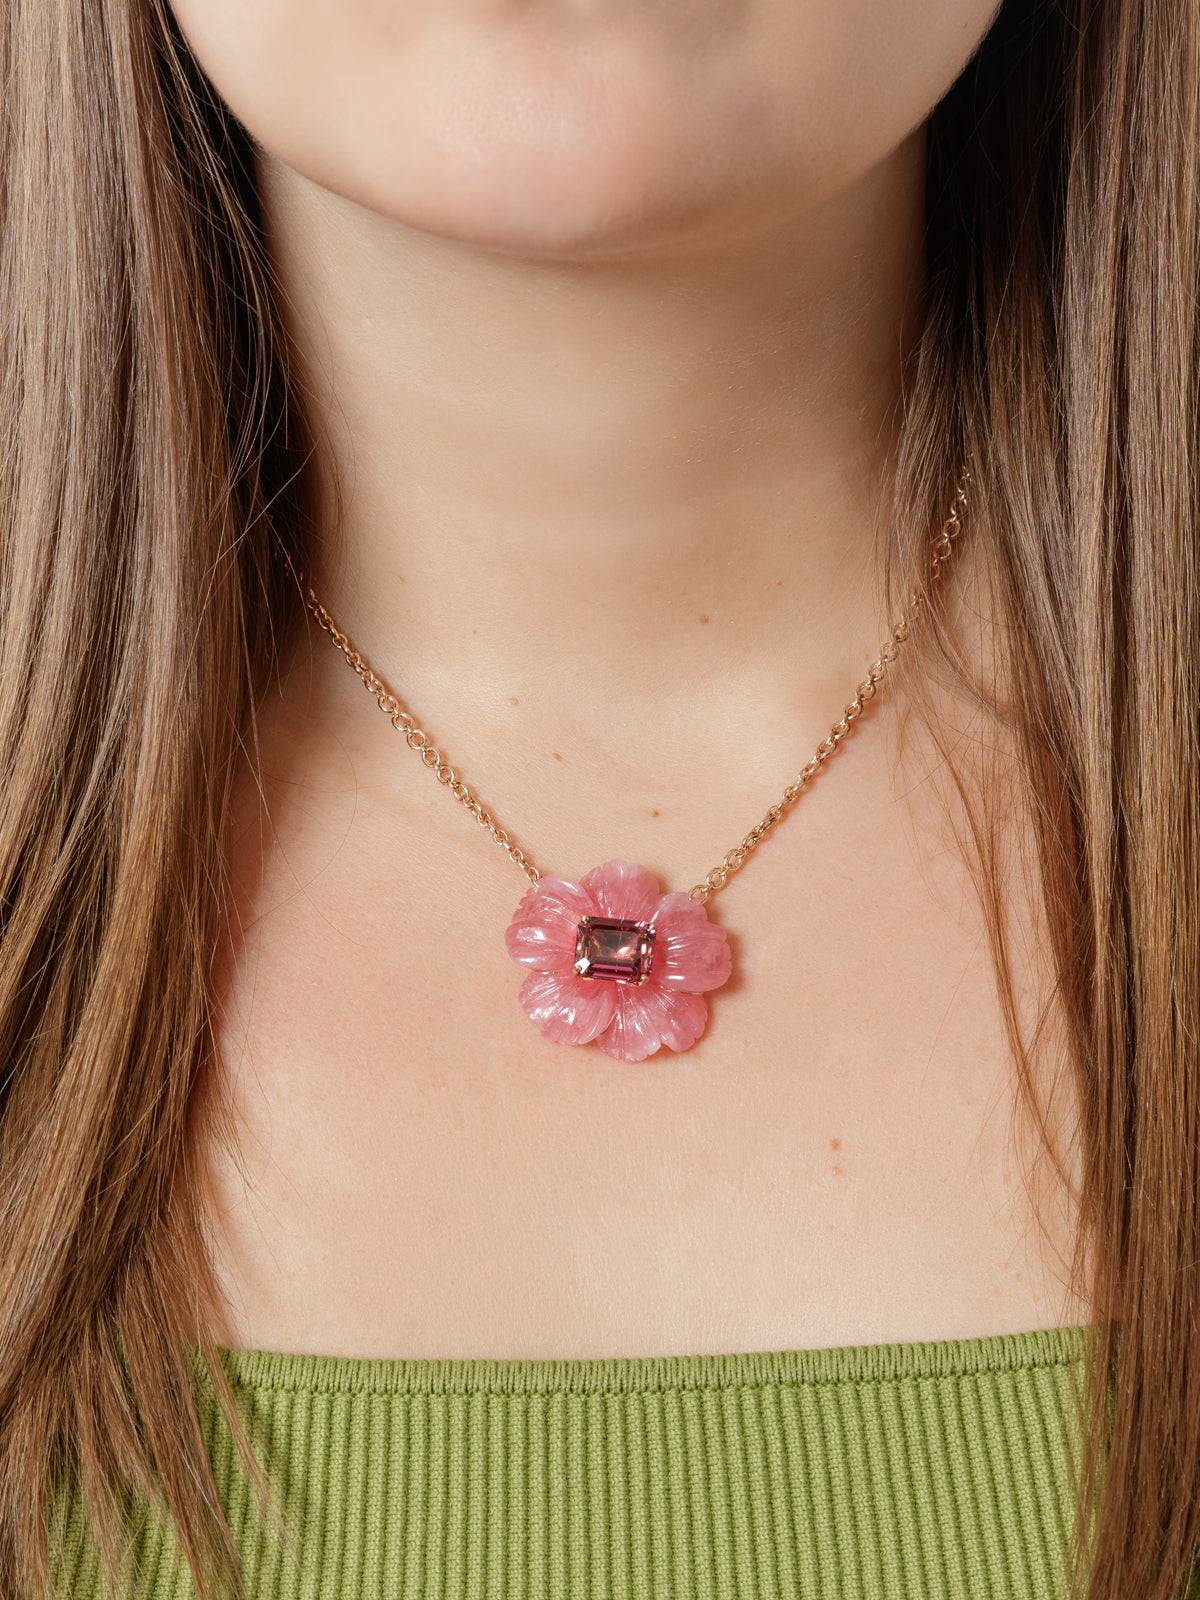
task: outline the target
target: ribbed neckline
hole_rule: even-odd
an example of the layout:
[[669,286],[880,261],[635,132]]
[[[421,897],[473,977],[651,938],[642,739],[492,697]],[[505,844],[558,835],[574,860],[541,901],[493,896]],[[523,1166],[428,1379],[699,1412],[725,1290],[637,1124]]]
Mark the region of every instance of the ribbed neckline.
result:
[[620,1393],[797,1385],[874,1384],[908,1380],[965,1378],[975,1375],[1073,1363],[1084,1355],[1088,1328],[1077,1326],[974,1338],[765,1352],[671,1356],[523,1360],[471,1359],[370,1359],[238,1349],[222,1349],[222,1364],[234,1388],[331,1394]]

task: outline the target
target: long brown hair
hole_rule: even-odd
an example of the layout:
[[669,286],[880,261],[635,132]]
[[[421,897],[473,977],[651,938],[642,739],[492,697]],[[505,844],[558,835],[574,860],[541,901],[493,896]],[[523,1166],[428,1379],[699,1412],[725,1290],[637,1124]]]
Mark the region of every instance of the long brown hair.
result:
[[[254,708],[302,614],[293,572],[305,555],[303,412],[290,386],[257,217],[251,146],[197,71],[162,0],[8,0],[3,21],[0,197],[0,1594],[26,1599],[48,1591],[47,1525],[53,1483],[77,1471],[111,1570],[117,1570],[122,1506],[137,1492],[164,1497],[202,1593],[215,1595],[235,1569],[194,1404],[196,1346],[217,1384],[216,1303],[189,1135],[189,1106],[209,1049],[209,969],[218,936],[232,772],[253,736]],[[1197,477],[1200,265],[1200,0],[1006,0],[981,48],[929,127],[926,322],[912,369],[885,572],[897,596],[920,582],[928,540],[965,458],[973,470],[972,538],[984,542],[1001,655],[995,681],[972,689],[1014,741],[1037,849],[1048,943],[1079,1101],[1079,1277],[1097,1310],[1086,1371],[1075,1575],[1088,1600],[1166,1600],[1180,1591],[1200,1539],[1200,520]],[[1011,993],[1003,898],[986,807],[972,815],[1001,994]],[[1036,1111],[1033,1054],[1011,1004],[1014,1059]],[[946,627],[909,646],[955,664]]]

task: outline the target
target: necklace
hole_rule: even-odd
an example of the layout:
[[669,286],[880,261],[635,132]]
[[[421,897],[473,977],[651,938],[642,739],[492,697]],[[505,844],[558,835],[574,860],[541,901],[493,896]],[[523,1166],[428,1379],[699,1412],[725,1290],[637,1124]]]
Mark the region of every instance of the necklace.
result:
[[[688,1049],[703,1035],[708,1016],[706,994],[724,985],[731,973],[731,959],[725,929],[709,920],[707,905],[789,810],[847,736],[876,693],[926,600],[919,588],[842,713],[798,775],[745,838],[687,892],[663,892],[656,878],[644,867],[612,859],[575,881],[541,872],[467,786],[306,585],[307,606],[409,746],[524,874],[530,883],[504,935],[509,956],[528,971],[518,996],[525,1013],[546,1039],[583,1046],[594,1041],[613,1058],[629,1062],[643,1061],[664,1046],[678,1052]],[[933,547],[928,573],[931,587],[948,563],[961,529],[970,474],[964,469],[948,516]]]

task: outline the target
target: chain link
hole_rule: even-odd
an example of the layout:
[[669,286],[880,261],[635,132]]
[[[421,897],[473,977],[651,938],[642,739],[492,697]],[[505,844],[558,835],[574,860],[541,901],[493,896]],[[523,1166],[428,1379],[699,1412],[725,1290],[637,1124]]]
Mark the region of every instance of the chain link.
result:
[[[727,883],[765,836],[776,826],[851,731],[878,689],[926,601],[922,591],[912,591],[907,608],[839,718],[794,781],[740,844],[726,854],[721,863],[688,891],[690,898],[704,904]],[[967,503],[966,491],[971,473],[964,467],[948,516],[934,545],[929,568],[929,584],[935,583],[952,557],[953,544],[962,531],[961,514]]]
[[[874,696],[925,604],[925,593],[914,589],[905,612],[842,713],[798,775],[754,829],[701,882],[689,889],[689,897],[704,904],[723,887],[767,834],[777,825],[848,735]],[[307,606],[411,749],[419,755],[423,763],[503,849],[533,885],[539,881],[539,871],[453,769],[336,623],[311,589],[306,587]],[[929,585],[935,584],[951,558],[954,541],[960,536],[971,473],[964,468],[947,518],[934,545],[929,568]]]
[[437,778],[502,848],[534,885],[540,880],[538,870],[446,761],[411,715],[376,674],[364,656],[356,650],[348,636],[339,629],[312,589],[307,588],[307,603],[319,624],[329,635],[397,731],[403,734],[410,749],[419,754],[424,765],[434,771]]

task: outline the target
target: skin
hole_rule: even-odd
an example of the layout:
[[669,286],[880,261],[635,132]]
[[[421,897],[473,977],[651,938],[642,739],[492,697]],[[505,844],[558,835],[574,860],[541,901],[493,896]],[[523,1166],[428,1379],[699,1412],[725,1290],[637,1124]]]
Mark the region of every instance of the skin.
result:
[[[688,887],[757,820],[836,718],[886,630],[876,599],[875,538],[905,351],[920,328],[924,121],[987,29],[990,7],[975,0],[338,0],[180,0],[176,13],[203,66],[257,142],[266,226],[319,441],[320,540],[312,575],[331,612],[542,869],[576,876],[614,855],[645,862],[670,888]],[[230,924],[217,973],[219,1068],[202,1122],[230,1344],[356,1356],[535,1358],[730,1351],[985,1335],[1084,1320],[1063,1282],[1072,1226],[1066,1193],[1048,1183],[1035,1226],[1015,1083],[977,901],[957,851],[936,758],[918,734],[899,744],[901,691],[888,696],[712,908],[729,930],[737,969],[697,1047],[633,1067],[543,1041],[521,1015],[502,936],[524,881],[400,742],[326,638],[305,634],[260,719],[263,786],[240,774]],[[1034,904],[1015,883],[1019,993],[1030,1015],[1043,985]],[[945,725],[977,738],[962,707],[946,704]],[[969,543],[955,577],[970,592]]]

